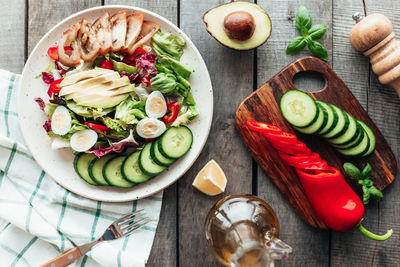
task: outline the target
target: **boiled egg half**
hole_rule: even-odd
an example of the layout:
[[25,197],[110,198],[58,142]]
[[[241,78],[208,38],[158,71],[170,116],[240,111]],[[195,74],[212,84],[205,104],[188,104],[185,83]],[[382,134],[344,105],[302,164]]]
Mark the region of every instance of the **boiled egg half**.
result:
[[60,135],[64,135],[68,133],[71,127],[71,117],[69,111],[63,106],[58,106],[54,111],[51,118],[51,125],[52,131],[56,134]]
[[72,149],[78,152],[84,152],[88,150],[93,146],[94,146],[98,138],[97,134],[94,130],[88,129],[85,130],[82,130],[75,133],[71,136],[70,140],[70,144]]
[[165,124],[161,121],[154,118],[146,118],[141,120],[140,120],[136,127],[136,131],[139,136],[143,138],[154,138],[158,137],[165,132],[166,128]]
[[167,104],[163,95],[160,91],[153,91],[147,98],[145,106],[145,110],[147,115],[151,118],[160,118],[164,116],[167,110]]

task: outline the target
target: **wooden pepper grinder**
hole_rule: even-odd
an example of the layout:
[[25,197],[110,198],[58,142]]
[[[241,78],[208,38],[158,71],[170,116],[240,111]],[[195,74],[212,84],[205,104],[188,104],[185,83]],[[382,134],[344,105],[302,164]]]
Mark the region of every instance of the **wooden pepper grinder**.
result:
[[396,90],[396,91],[400,98],[400,40],[395,39],[394,33],[392,31],[392,24],[388,18],[381,14],[372,14],[367,16],[361,20],[360,14],[358,12],[353,15],[353,19],[357,21],[357,23],[350,32],[350,41],[353,47],[365,55],[370,57],[373,72],[378,75],[380,83],[385,85],[387,84]]

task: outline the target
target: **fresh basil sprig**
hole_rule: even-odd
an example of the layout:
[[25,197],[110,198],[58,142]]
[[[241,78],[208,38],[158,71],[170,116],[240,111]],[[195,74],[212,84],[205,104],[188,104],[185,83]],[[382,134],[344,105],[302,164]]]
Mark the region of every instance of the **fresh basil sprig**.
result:
[[378,201],[382,199],[383,199],[383,194],[373,185],[373,181],[371,179],[372,168],[368,162],[366,166],[365,166],[363,170],[361,171],[354,165],[352,163],[346,162],[343,166],[346,173],[351,179],[355,180],[362,186],[363,196],[363,202],[364,204],[368,204],[370,197],[371,197]]
[[286,54],[292,54],[297,53],[301,51],[308,45],[309,50],[316,56],[322,59],[326,60],[330,59],[328,53],[324,46],[320,43],[315,40],[321,39],[326,32],[327,28],[326,25],[321,24],[317,24],[312,27],[312,20],[310,15],[308,11],[304,6],[300,6],[296,13],[296,27],[300,32],[302,36],[296,37],[290,42],[286,50]]

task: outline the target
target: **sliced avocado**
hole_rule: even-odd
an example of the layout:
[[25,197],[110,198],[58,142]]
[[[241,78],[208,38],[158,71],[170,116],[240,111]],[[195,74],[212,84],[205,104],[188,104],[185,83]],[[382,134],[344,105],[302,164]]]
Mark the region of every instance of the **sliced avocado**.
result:
[[107,98],[112,97],[118,95],[130,93],[134,91],[134,85],[129,84],[129,85],[116,88],[110,90],[100,91],[93,91],[89,94],[84,95],[75,97],[72,99],[79,105],[83,104],[81,103],[86,103],[88,100],[90,103],[91,99]]
[[94,68],[94,69],[83,71],[67,76],[61,81],[60,86],[61,87],[63,87],[74,84],[83,80],[99,76],[105,74],[114,72],[112,70],[101,68]]
[[114,70],[118,71],[119,72],[124,72],[124,71],[130,74],[137,72],[137,68],[133,66],[131,66],[122,62],[119,62],[113,59],[110,60],[112,61]]
[[267,13],[259,5],[248,2],[231,2],[211,9],[204,14],[203,20],[206,25],[207,31],[218,41],[225,46],[237,50],[247,50],[255,48],[266,42],[270,35],[272,26],[271,21]]
[[113,107],[117,105],[126,99],[129,95],[130,94],[119,94],[121,95],[117,95],[110,97],[100,97],[88,99],[86,101],[79,103],[79,105],[86,106],[94,108],[109,108]]
[[115,80],[111,80],[107,82],[97,84],[83,90],[75,91],[70,93],[65,96],[66,99],[69,100],[73,98],[79,98],[90,95],[94,93],[109,91],[120,87],[129,85],[130,83],[129,79],[126,75]]
[[114,72],[104,74],[99,76],[83,80],[74,84],[66,86],[61,88],[59,95],[63,96],[76,92],[80,92],[94,86],[96,86],[102,83],[106,83],[115,80],[119,79],[120,77],[119,73],[112,71]]

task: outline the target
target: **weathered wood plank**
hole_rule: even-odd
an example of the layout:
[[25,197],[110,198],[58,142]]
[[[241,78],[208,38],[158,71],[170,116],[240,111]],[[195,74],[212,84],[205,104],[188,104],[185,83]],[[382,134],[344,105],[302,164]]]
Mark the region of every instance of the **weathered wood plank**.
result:
[[0,68],[10,71],[20,73],[22,70],[24,63],[25,37],[25,1],[11,1],[1,0],[0,3],[1,8],[0,11],[0,35],[1,39],[0,46]]
[[236,108],[243,98],[253,91],[253,63],[254,55],[253,51],[245,52],[238,52],[224,47],[208,34],[202,21],[202,15],[209,9],[219,5],[222,1],[187,1],[180,1],[180,15],[181,27],[193,41],[202,55],[208,67],[213,85],[214,95],[214,110],[213,123],[207,143],[196,163],[178,183],[178,191],[179,201],[178,205],[179,223],[179,266],[219,266],[205,240],[204,227],[204,221],[209,210],[216,201],[223,196],[211,197],[207,196],[194,189],[191,185],[196,174],[209,160],[214,159],[219,163],[225,172],[228,182],[225,195],[234,194],[249,194],[252,190],[252,162],[251,157],[239,137],[234,125],[234,116]]
[[95,6],[101,5],[101,0],[89,0],[83,1],[75,0],[63,1],[61,4],[59,1],[37,0],[29,0],[29,7],[28,46],[28,55],[30,53],[37,43],[47,31],[51,29],[55,25],[63,19],[79,11]]
[[[177,219],[177,187],[175,183],[164,191],[162,209],[156,234],[151,253],[148,260],[147,266],[175,266],[177,261],[176,241],[177,237],[176,229]],[[106,0],[103,4],[108,5],[114,4],[135,6],[147,9],[163,16],[176,24],[178,20],[177,4],[178,0],[170,0],[166,1],[160,0],[144,1],[134,0],[136,1],[128,0],[123,1],[117,0]]]
[[[295,26],[295,15],[298,7],[302,4],[306,6],[310,13],[314,24],[319,23],[327,25],[328,31],[320,41],[327,49],[330,56],[332,56],[331,18],[332,14],[331,6],[331,1],[309,1],[306,3],[302,3],[290,1],[274,1],[260,0],[256,2],[265,9],[270,15],[272,22],[272,33],[270,38],[266,44],[257,49],[257,84],[260,86],[284,67],[299,57],[312,54],[307,49],[299,54],[291,55],[286,55],[285,50],[290,40],[299,34]],[[308,225],[298,216],[265,174],[262,169],[258,168],[258,195],[269,203],[276,213],[280,222],[281,232],[281,239],[293,247],[293,254],[286,260],[279,263],[279,265],[286,266],[329,266],[329,231],[323,230],[315,229]],[[298,85],[301,89],[305,89],[315,87],[318,83],[312,80],[298,80]]]
[[[353,255],[346,259],[346,266],[350,266],[355,264],[367,266],[398,266],[400,261],[400,249],[398,245],[400,242],[400,235],[399,237],[400,227],[399,223],[400,217],[400,200],[397,195],[400,189],[400,184],[395,182],[383,192],[385,196],[383,202],[370,204],[366,207],[366,213],[365,226],[374,232],[382,233],[389,229],[393,229],[395,234],[388,240],[384,242],[373,242],[359,235],[347,240],[356,245],[341,248],[341,259],[343,263],[344,255]],[[375,74],[370,72],[369,85],[367,93],[368,112],[389,143],[399,162],[400,152],[400,101],[394,89],[380,85]],[[366,14],[381,13],[387,16],[393,22],[393,30],[398,39],[400,35],[399,2],[395,0],[375,1],[365,0]],[[396,178],[399,179],[399,172]]]
[[[355,23],[352,19],[352,15],[357,11],[363,13],[363,1],[339,0],[341,1],[334,1],[333,12],[333,38],[334,42],[332,63],[334,68],[368,112],[368,98],[367,92],[369,84],[369,63],[368,59],[354,49],[350,44],[348,35]],[[336,232],[332,232],[331,239],[331,266],[369,266],[371,261],[373,248],[376,243],[361,236],[356,229],[345,233]],[[376,216],[370,213],[376,210],[376,205],[368,205],[366,213],[366,225],[370,225],[370,221]]]

